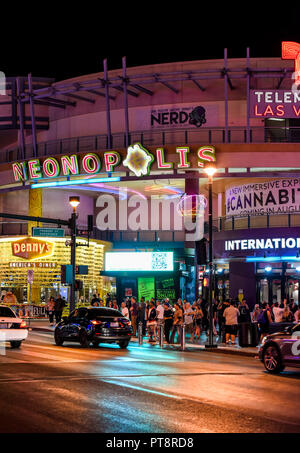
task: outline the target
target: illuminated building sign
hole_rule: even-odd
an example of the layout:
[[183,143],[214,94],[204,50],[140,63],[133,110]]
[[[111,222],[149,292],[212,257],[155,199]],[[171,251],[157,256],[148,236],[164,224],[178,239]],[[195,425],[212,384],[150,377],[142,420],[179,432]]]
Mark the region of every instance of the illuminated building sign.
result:
[[30,237],[28,238],[19,240],[11,243],[12,251],[12,255],[21,258],[25,259],[30,260],[41,258],[52,255],[54,247],[54,243],[38,240]]
[[164,272],[169,271],[169,272],[174,270],[174,261],[173,252],[107,252],[105,255],[105,271],[110,272],[131,271],[129,272],[140,271],[153,271],[157,272],[159,271]]
[[282,59],[289,60],[294,60],[295,64],[295,74],[294,72],[295,85],[299,85],[300,83],[300,44],[295,42],[282,42]]
[[22,268],[41,269],[54,269],[57,267],[57,263],[53,262],[10,262],[9,265],[10,268]]
[[290,118],[300,118],[300,92],[291,90],[251,90],[250,95],[250,116],[254,118],[275,118],[279,119]]
[[285,179],[275,180],[257,183],[256,182],[228,188],[226,191],[226,215],[235,216],[246,215],[291,213],[296,211],[300,211],[300,178],[295,178],[291,179]]
[[[43,187],[43,183],[40,182],[41,179],[53,179],[64,176],[66,177],[84,175],[95,176],[101,172],[111,174],[117,171],[124,171],[124,168],[128,169],[138,177],[149,175],[154,163],[158,170],[172,169],[176,165],[177,169],[202,168],[208,163],[216,162],[215,148],[211,146],[204,146],[197,150],[192,152],[189,146],[177,147],[175,152],[172,153],[173,161],[169,162],[163,148],[159,148],[150,152],[140,144],[136,143],[127,149],[127,153],[122,156],[117,151],[113,151],[98,153],[90,153],[83,155],[62,156],[57,158],[49,157],[42,161],[36,158],[26,161],[13,163],[12,168],[15,181],[25,181],[29,180],[38,183],[36,187]],[[72,180],[67,183],[79,184],[81,180]],[[99,182],[105,182],[105,178],[98,178]],[[86,178],[82,183],[91,183]],[[64,184],[64,181],[58,181],[57,186],[59,183]],[[94,183],[97,178],[92,178]]]
[[300,248],[300,238],[263,238],[259,239],[247,239],[231,240],[225,241],[225,251],[248,250],[285,249],[291,249]]

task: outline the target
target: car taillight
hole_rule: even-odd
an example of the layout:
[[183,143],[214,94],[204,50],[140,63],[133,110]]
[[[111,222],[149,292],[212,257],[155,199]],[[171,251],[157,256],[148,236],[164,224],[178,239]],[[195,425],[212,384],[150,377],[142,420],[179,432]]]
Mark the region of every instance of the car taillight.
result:
[[26,328],[27,326],[25,321],[23,320],[20,325],[20,328]]
[[100,321],[94,321],[96,320],[92,321],[92,324],[95,325],[100,325],[103,323]]

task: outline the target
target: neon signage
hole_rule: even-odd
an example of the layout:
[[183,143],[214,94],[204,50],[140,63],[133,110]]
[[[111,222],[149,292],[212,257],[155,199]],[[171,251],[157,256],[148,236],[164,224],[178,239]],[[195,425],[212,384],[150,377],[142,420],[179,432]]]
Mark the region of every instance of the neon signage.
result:
[[248,250],[271,249],[287,249],[285,248],[291,249],[300,248],[300,238],[269,238],[265,239],[251,239],[231,240],[225,241],[225,251]]
[[[163,148],[159,148],[151,153],[138,142],[128,148],[126,157],[122,159],[121,155],[117,151],[112,151],[101,153],[89,153],[82,156],[74,154],[70,156],[64,156],[57,158],[49,157],[42,161],[36,158],[26,161],[13,163],[12,168],[15,181],[26,181],[28,180],[38,182],[43,178],[54,179],[60,177],[78,176],[82,174],[93,176],[93,177],[101,172],[111,174],[115,172],[120,165],[127,168],[138,177],[149,175],[155,162],[157,170],[173,169],[176,164],[173,162],[168,162]],[[206,163],[216,162],[215,148],[211,146],[202,147],[196,151],[197,162],[192,164],[189,159],[191,155],[191,149],[187,146],[176,148],[175,157],[178,169],[188,169],[193,167],[204,168]],[[83,183],[88,184],[97,180],[83,180]],[[64,185],[65,181],[59,181],[56,185]],[[104,178],[100,178],[99,182],[106,182]],[[78,183],[78,181],[67,181],[71,183]],[[39,187],[43,187],[43,183],[39,183]]]
[[29,237],[29,238],[22,239],[11,243],[12,251],[12,255],[21,258],[29,260],[32,259],[41,258],[52,255],[54,247],[54,243],[42,241],[41,240],[35,239]]
[[300,44],[295,42],[282,42],[282,59],[290,60],[294,60],[295,62],[295,85],[299,85],[300,83]]

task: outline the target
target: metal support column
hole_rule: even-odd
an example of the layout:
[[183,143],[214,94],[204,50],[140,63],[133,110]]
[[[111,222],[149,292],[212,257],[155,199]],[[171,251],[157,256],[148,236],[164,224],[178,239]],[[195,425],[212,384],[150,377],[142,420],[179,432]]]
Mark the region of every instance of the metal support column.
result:
[[28,76],[28,89],[29,93],[30,109],[31,116],[32,134],[32,142],[34,154],[34,157],[37,157],[37,143],[36,126],[35,119],[34,106],[33,93],[32,80],[32,76],[30,73]]
[[129,121],[128,102],[127,82],[126,56],[125,58],[124,56],[122,60],[123,74],[123,84],[124,100],[125,120],[125,132],[126,134],[125,139],[125,144],[127,149],[129,145]]
[[71,254],[72,276],[72,283],[71,287],[70,304],[70,314],[76,307],[75,289],[76,273],[76,230],[77,226],[76,225],[77,215],[75,210],[74,210],[71,217],[70,221],[71,231]]
[[250,66],[250,48],[247,48],[247,128],[246,139],[247,143],[250,143],[250,85],[251,81]]
[[21,101],[21,90],[22,90],[20,78],[19,77],[16,79],[17,93],[17,98],[19,113],[19,117],[20,137],[20,143],[21,153],[22,159],[25,159],[25,145],[24,124],[24,107]]
[[224,49],[224,78],[225,84],[224,88],[225,92],[225,143],[228,143],[229,139],[228,141],[228,72],[227,74],[228,68],[228,53],[227,49],[228,48]]
[[104,72],[105,90],[106,108],[107,128],[107,136],[108,140],[107,141],[108,145],[108,149],[112,149],[112,141],[111,126],[110,107],[109,90],[108,69],[107,64],[107,60],[106,58],[103,62],[104,68]]

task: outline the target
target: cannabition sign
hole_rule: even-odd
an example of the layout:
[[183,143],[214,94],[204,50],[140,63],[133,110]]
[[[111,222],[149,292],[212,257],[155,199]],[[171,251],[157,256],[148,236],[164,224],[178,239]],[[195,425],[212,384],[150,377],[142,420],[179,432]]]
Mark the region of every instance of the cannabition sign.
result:
[[150,174],[152,168],[160,170],[175,169],[203,168],[206,163],[216,162],[215,152],[215,148],[211,146],[204,146],[192,151],[188,146],[177,147],[172,153],[168,152],[163,148],[158,148],[150,151],[144,147],[140,143],[136,143],[128,148],[125,152],[120,153],[115,151],[92,153],[81,155],[76,154],[63,156],[57,158],[53,157],[49,157],[43,160],[37,159],[33,159],[26,161],[13,163],[12,168],[15,181],[27,181],[25,180],[37,181],[44,178],[52,179],[64,176],[93,175],[104,173],[112,174],[116,171],[120,171],[129,170],[138,177],[142,177]]
[[260,183],[251,183],[226,189],[226,214],[231,216],[242,215],[250,215],[280,213],[291,213],[296,211],[300,211],[300,178],[295,178],[291,179],[284,179],[276,180]]

